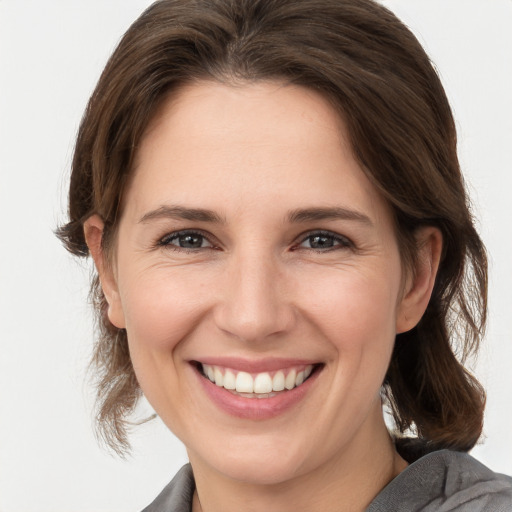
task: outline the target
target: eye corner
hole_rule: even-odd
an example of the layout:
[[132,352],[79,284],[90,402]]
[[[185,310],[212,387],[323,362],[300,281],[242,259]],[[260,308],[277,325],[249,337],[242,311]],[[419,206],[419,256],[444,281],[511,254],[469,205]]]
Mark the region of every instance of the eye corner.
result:
[[[310,230],[300,235],[297,242],[291,248],[292,252],[301,249],[322,253],[347,249],[355,249],[355,245],[349,238],[344,235],[327,230]],[[303,245],[309,242],[309,247]]]
[[[207,249],[211,250],[220,248],[212,240],[212,236],[199,230],[191,229],[186,229],[167,233],[156,240],[155,245],[156,248],[168,248],[177,251],[196,252]],[[176,241],[178,243],[172,243]]]

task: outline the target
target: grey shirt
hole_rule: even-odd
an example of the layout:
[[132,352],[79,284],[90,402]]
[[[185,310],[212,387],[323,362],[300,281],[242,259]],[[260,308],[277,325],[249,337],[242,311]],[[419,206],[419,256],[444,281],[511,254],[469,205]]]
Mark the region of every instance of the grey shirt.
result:
[[[512,478],[495,473],[466,453],[442,450],[425,455],[410,465],[394,479],[377,495],[368,508],[368,512],[512,512]],[[187,463],[176,475],[152,504],[145,508],[142,512],[191,512],[192,497],[195,487],[191,466]]]

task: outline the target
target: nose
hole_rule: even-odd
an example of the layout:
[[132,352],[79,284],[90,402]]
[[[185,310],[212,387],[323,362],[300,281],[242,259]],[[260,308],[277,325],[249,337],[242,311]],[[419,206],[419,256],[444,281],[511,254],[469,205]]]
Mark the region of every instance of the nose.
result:
[[224,269],[224,274],[221,279],[222,285],[222,298],[217,304],[214,316],[217,327],[230,335],[247,342],[261,342],[289,332],[295,322],[295,311],[287,291],[285,270],[273,258],[263,254],[245,252],[234,256]]

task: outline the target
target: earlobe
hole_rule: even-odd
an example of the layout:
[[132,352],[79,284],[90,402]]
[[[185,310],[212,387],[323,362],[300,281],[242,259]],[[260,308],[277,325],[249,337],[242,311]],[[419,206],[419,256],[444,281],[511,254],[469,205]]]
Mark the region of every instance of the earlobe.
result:
[[417,325],[424,313],[427,307],[431,296],[440,262],[442,250],[442,235],[439,229],[432,226],[427,226],[419,229],[416,234],[417,252],[416,264],[412,275],[397,310],[396,332],[397,334],[408,331]]
[[88,218],[84,223],[84,234],[86,242],[97,269],[102,289],[108,304],[108,318],[113,325],[119,328],[125,328],[124,316],[118,288],[115,276],[112,267],[106,258],[103,248],[102,243],[104,228],[104,223],[100,216],[95,214]]

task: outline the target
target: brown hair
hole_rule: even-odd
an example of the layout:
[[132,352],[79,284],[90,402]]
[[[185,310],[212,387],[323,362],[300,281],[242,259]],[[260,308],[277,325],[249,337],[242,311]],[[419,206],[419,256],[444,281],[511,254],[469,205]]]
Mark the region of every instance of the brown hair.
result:
[[[198,79],[228,83],[263,80],[279,80],[313,89],[326,97],[341,114],[347,126],[355,154],[363,169],[392,207],[404,263],[410,265],[415,256],[414,231],[421,225],[436,225],[442,232],[444,244],[443,257],[432,296],[425,315],[414,330],[398,335],[384,387],[399,432],[413,428],[424,445],[469,451],[481,434],[485,395],[480,385],[463,366],[466,357],[477,350],[486,315],[487,271],[485,249],[473,225],[456,152],[456,133],[450,106],[435,70],[416,38],[390,11],[371,0],[161,0],[151,5],[127,31],[106,66],[87,107],[79,129],[73,161],[69,199],[69,222],[57,232],[72,254],[88,256],[83,230],[83,221],[96,212],[105,221],[104,247],[108,249],[115,231],[123,193],[143,131],[165,97],[182,85]],[[92,283],[92,294],[98,314],[99,334],[92,363],[97,375],[98,425],[107,442],[120,453],[128,447],[125,425],[141,393],[129,357],[126,331],[115,328],[107,319],[105,299],[97,278]]]

